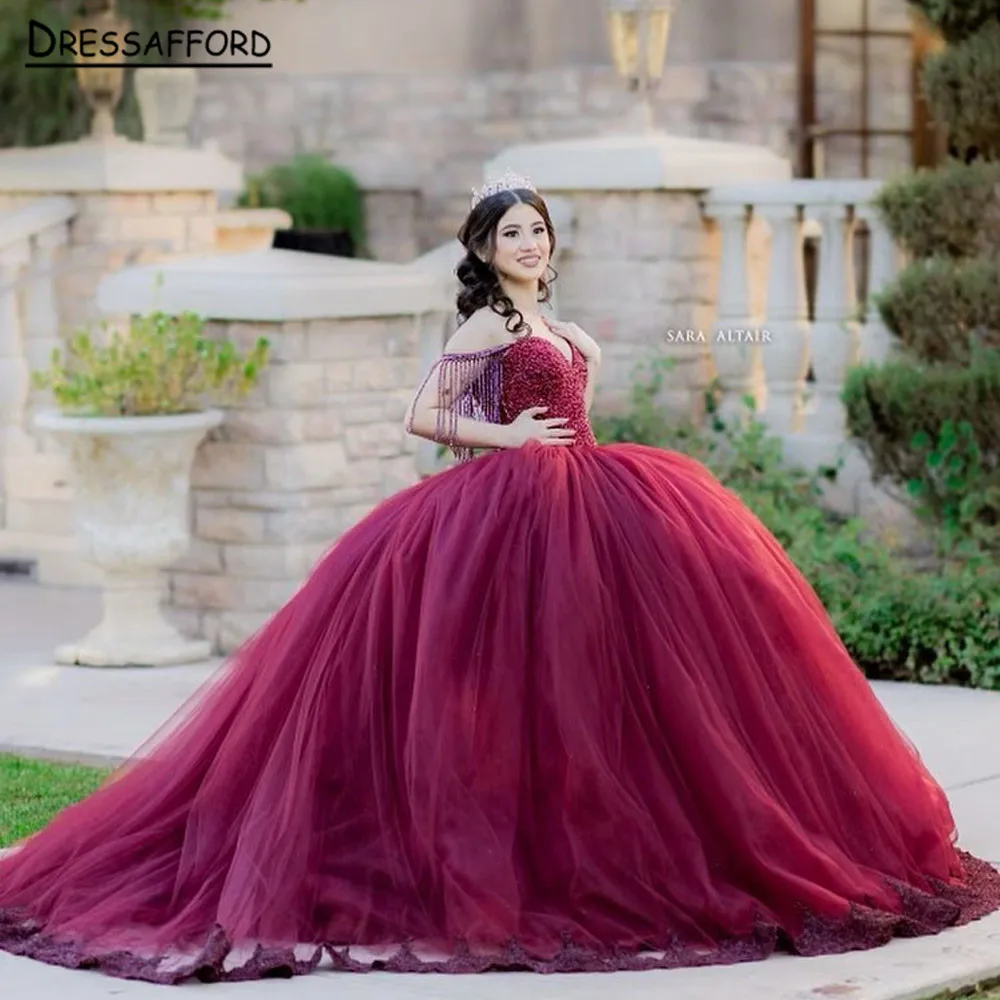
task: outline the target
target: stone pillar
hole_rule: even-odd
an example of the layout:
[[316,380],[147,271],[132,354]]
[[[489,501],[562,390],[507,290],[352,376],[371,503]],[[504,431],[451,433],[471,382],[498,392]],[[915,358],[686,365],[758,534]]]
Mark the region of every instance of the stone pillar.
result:
[[746,411],[743,405],[743,396],[750,395],[757,401],[757,373],[760,363],[760,348],[753,337],[759,322],[751,302],[748,253],[748,231],[750,212],[746,203],[733,202],[725,204],[709,204],[705,210],[718,225],[720,233],[720,273],[717,300],[716,318],[712,325],[711,343],[715,370],[722,390],[721,413],[726,419],[742,419]]
[[17,281],[18,322],[10,325],[0,320],[0,327],[13,337],[7,343],[15,348],[16,361],[10,357],[7,363],[18,367],[17,390],[12,393],[0,393],[11,405],[2,422],[6,428],[2,467],[6,513],[0,534],[0,551],[23,544],[24,536],[40,529],[69,537],[71,531],[66,484],[69,476],[65,455],[54,446],[47,449],[46,439],[32,425],[32,414],[44,395],[30,386],[30,373],[47,367],[53,350],[60,345],[58,305],[56,300],[54,276],[61,252],[67,241],[67,224],[63,221],[41,231],[21,243],[24,265],[18,270]]
[[802,428],[805,386],[809,365],[810,333],[804,267],[804,229],[801,206],[786,202],[773,204],[761,203],[756,210],[771,226],[771,257],[769,269],[765,331],[767,339],[762,345],[762,360],[765,376],[765,399],[762,416],[772,432],[783,436],[800,432]]
[[[17,217],[39,214],[38,226],[22,235],[32,264],[20,266],[18,291],[24,331],[6,321],[0,338],[21,337],[18,389],[0,395],[23,413],[27,402],[25,386],[29,369],[44,367],[53,346],[77,329],[126,318],[103,315],[95,305],[97,289],[102,278],[130,264],[162,260],[177,255],[214,249],[218,192],[238,190],[242,182],[241,167],[212,150],[176,149],[118,140],[109,143],[90,141],[41,147],[0,150],[0,210],[13,208]],[[0,557],[33,561],[39,580],[65,584],[94,583],[96,570],[79,555],[72,528],[72,496],[64,453],[50,438],[21,434],[22,446],[16,456],[6,447],[8,474],[11,460],[19,464],[9,476],[16,494],[8,493],[6,524],[0,534]],[[43,217],[62,211],[58,231]],[[3,219],[0,215],[0,243],[5,243]],[[160,307],[154,297],[148,308]],[[0,309],[12,309],[8,301]]]
[[858,206],[855,215],[867,223],[869,231],[869,262],[868,301],[865,322],[861,330],[860,359],[866,362],[883,363],[899,350],[899,342],[886,326],[878,310],[871,301],[872,295],[883,290],[895,277],[903,265],[905,256],[873,206],[869,203]]
[[[822,230],[812,342],[812,360],[816,399],[807,422],[807,434],[815,445],[821,440],[839,445],[845,440],[846,415],[840,396],[847,368],[857,362],[859,341],[858,307],[854,271],[854,253],[853,240],[855,224],[851,207],[841,203],[825,203],[814,206],[814,213]],[[814,461],[831,460],[834,454],[819,454],[813,451]]]
[[[30,438],[23,424],[23,419],[30,386],[29,371],[25,352],[21,300],[21,276],[31,260],[28,241],[21,241],[0,249],[0,472],[5,472],[9,458],[30,448]],[[6,494],[6,474],[1,479]]]
[[69,246],[59,269],[57,289],[60,316],[66,330],[95,323],[102,317],[93,304],[100,278],[128,264],[149,262],[175,254],[210,250],[215,242],[215,216],[219,191],[236,191],[242,186],[242,169],[213,150],[173,148],[120,140],[106,143],[90,141],[0,151],[0,190],[23,198],[62,194],[75,198],[77,212],[71,227]]
[[713,376],[711,339],[720,318],[718,294],[730,294],[729,278],[720,274],[719,228],[703,219],[700,203],[710,187],[728,182],[786,180],[791,174],[790,163],[762,147],[680,137],[654,131],[511,147],[486,165],[484,175],[491,178],[509,169],[528,175],[546,198],[554,194],[567,199],[574,211],[573,246],[561,259],[558,283],[560,317],[580,324],[601,344],[603,361],[594,407],[595,414],[627,408],[633,385],[645,366],[659,359],[670,359],[675,367],[665,376],[661,404],[678,415],[699,417],[704,391]]

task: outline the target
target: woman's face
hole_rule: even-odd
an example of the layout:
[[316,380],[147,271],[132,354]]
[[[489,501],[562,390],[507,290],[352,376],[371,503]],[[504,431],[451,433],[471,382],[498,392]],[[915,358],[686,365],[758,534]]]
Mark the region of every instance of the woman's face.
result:
[[530,205],[519,203],[512,206],[501,219],[496,231],[496,248],[493,261],[494,268],[501,274],[515,281],[525,282],[542,278],[550,260],[551,246],[547,228],[541,214]]

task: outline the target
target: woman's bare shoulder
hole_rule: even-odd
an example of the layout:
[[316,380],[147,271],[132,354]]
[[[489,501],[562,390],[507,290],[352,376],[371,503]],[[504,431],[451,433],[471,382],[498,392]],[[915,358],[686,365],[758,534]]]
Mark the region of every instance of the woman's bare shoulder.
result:
[[445,345],[445,353],[468,353],[496,348],[511,343],[511,334],[506,328],[504,319],[488,307],[483,307],[475,312],[463,323],[458,328]]

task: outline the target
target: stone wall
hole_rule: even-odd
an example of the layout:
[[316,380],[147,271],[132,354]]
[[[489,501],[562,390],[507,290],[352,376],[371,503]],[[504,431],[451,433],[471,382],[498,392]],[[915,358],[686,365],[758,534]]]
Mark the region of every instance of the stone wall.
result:
[[573,206],[575,220],[573,245],[559,261],[558,293],[560,313],[580,324],[602,345],[602,365],[594,412],[613,412],[626,404],[637,375],[636,367],[659,357],[672,357],[676,367],[666,375],[665,385],[672,388],[672,402],[685,411],[697,404],[705,374],[696,367],[708,352],[704,344],[687,346],[678,339],[668,343],[667,333],[710,328],[714,312],[718,246],[701,215],[696,192],[563,192]]
[[[472,75],[356,74],[267,74],[259,79],[246,73],[203,72],[191,134],[195,144],[214,139],[221,150],[255,171],[300,152],[319,152],[352,169],[366,189],[420,192],[416,238],[419,251],[426,251],[453,237],[467,210],[469,189],[481,182],[483,164],[511,144],[590,135],[616,129],[632,101],[609,67],[596,65],[523,72],[497,72]],[[787,156],[796,117],[796,76],[793,62],[781,63],[733,63],[669,64],[656,97],[656,123],[674,133],[761,144]]]
[[364,194],[365,228],[368,245],[367,252],[375,260],[393,263],[406,263],[419,256],[421,248],[419,236],[422,202],[420,191],[416,188],[384,189],[367,189]]
[[69,330],[102,319],[94,301],[97,286],[105,275],[128,265],[145,263],[178,253],[197,253],[213,249],[216,237],[214,217],[218,203],[214,191],[87,193],[75,197],[79,212],[71,224],[66,259],[57,280],[57,294],[63,321]]
[[440,324],[440,316],[409,316],[274,323],[213,323],[209,329],[246,349],[260,335],[272,341],[273,359],[258,387],[244,403],[227,411],[226,423],[200,448],[193,473],[194,541],[190,554],[169,573],[169,612],[186,633],[207,637],[219,651],[231,652],[289,598],[335,539],[386,497],[419,480],[414,459],[417,441],[402,428],[405,411],[418,384],[418,346],[423,321]]

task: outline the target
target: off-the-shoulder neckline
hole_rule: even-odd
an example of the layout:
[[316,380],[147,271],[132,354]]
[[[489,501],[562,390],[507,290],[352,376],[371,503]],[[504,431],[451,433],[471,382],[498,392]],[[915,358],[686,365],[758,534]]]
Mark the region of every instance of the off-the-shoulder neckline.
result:
[[[547,344],[558,353],[563,362],[572,366],[575,360],[574,353],[574,344],[564,337],[570,349],[570,356],[568,360],[561,350],[545,338],[538,335],[533,331],[527,335],[491,348],[485,348],[477,351],[465,352],[449,352],[442,354],[442,358],[455,359],[462,358],[471,359],[487,357],[503,352],[524,341],[535,339]],[[550,323],[543,318],[543,322],[551,329]]]

